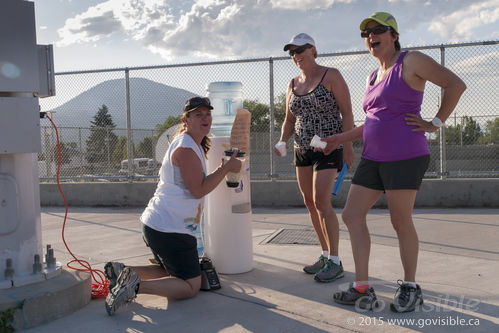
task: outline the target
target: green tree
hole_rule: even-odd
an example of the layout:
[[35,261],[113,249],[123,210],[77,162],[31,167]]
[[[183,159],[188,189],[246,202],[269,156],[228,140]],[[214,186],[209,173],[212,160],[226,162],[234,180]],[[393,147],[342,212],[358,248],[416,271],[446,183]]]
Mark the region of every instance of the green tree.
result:
[[468,116],[464,116],[461,123],[454,126],[445,126],[445,141],[447,144],[460,145],[472,145],[482,140],[479,139],[483,136],[480,126],[473,118]]
[[275,98],[274,105],[274,111],[275,125],[278,130],[280,130],[284,121],[286,113],[286,94],[282,93]]
[[[455,145],[459,145],[461,144],[462,134],[461,125],[459,124],[455,126],[450,125],[445,127],[445,140],[446,144]],[[437,134],[437,138],[439,138],[438,132],[436,132]]]
[[139,158],[152,158],[153,145],[152,142],[152,137],[145,137],[138,145],[136,151],[136,157]]
[[182,115],[177,115],[179,116],[168,116],[164,123],[156,125],[156,131],[159,138],[163,132],[167,130],[167,129],[180,123],[181,123],[181,119]]
[[464,125],[463,130],[463,144],[466,145],[471,145],[476,143],[483,134],[481,130],[480,126],[476,121],[471,118],[473,117],[464,116],[463,121]]
[[499,142],[499,118],[495,118],[494,120],[488,121],[486,122],[486,126],[484,136],[483,134],[484,143],[489,143],[498,144]]
[[[70,152],[72,147],[72,143],[60,143],[61,160],[61,164],[66,164],[70,163],[71,159],[70,158]],[[52,149],[52,153],[51,151],[52,158],[55,163],[58,163],[59,155],[59,150],[57,146],[53,146]]]
[[[252,118],[251,123],[251,132],[268,132],[270,124],[270,106],[266,104],[260,102],[256,100],[243,100],[243,108],[247,109],[251,114]],[[281,94],[275,98],[274,103],[274,121],[275,129],[280,130],[285,117],[286,107],[286,94]]]
[[106,162],[110,163],[112,159],[112,155],[118,139],[117,135],[112,132],[116,126],[114,123],[106,105],[102,105],[94,117],[94,119],[91,123],[90,129],[91,133],[86,142],[87,144],[87,160],[89,163]]
[[261,103],[256,100],[243,100],[243,108],[247,109],[251,114],[251,132],[268,132],[269,128],[270,114],[270,108],[268,105]]
[[[127,155],[128,149],[127,143],[127,138],[122,136],[123,137],[119,137],[117,142],[113,151],[112,157],[113,163],[118,164],[122,161],[128,158],[128,153]],[[133,150],[133,146],[132,144],[132,148]]]

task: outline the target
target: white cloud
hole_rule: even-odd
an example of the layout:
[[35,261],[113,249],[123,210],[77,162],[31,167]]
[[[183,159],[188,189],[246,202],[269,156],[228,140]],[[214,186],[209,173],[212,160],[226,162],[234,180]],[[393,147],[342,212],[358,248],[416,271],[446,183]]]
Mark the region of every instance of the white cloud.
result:
[[480,0],[472,3],[468,0],[455,0],[451,1],[419,0],[194,0],[177,2],[170,0],[106,0],[67,20],[59,32],[60,39],[57,46],[66,46],[77,43],[97,43],[117,36],[138,41],[152,53],[160,54],[164,59],[170,60],[180,57],[196,57],[203,59],[242,57],[263,57],[272,54],[284,55],[282,45],[293,35],[299,32],[306,32],[312,35],[316,41],[319,52],[339,51],[364,48],[358,34],[358,21],[375,11],[388,10],[396,16],[401,30],[401,41],[406,45],[427,38],[428,32],[434,39],[442,35],[448,41],[473,38],[473,30],[478,26],[497,22],[499,15],[499,0]]
[[494,79],[496,82],[499,78],[496,74],[496,71],[491,71],[491,69],[497,61],[499,57],[499,51],[491,52],[467,58],[461,61],[454,64],[451,69],[455,71],[458,71],[464,75],[474,75],[485,80]]
[[66,20],[64,27],[58,30],[59,35],[62,39],[56,44],[59,46],[67,46],[75,43],[88,42],[93,42],[97,41],[103,37],[111,34],[122,29],[121,23],[117,19],[111,9],[104,5],[99,5],[94,7],[90,7],[86,12],[75,17]]
[[438,18],[430,24],[429,30],[439,34],[446,39],[452,42],[459,42],[463,40],[471,40],[474,36],[474,29],[475,29],[481,26],[496,23],[499,19],[499,0],[489,0],[487,1],[478,1],[466,7],[460,9],[448,15]]
[[273,8],[298,10],[303,11],[314,9],[322,9],[324,10],[329,8],[335,3],[350,3],[354,0],[270,0]]
[[159,22],[163,22],[168,20],[167,8],[164,0],[109,0],[89,8],[85,12],[67,20],[64,27],[58,30],[59,35],[61,39],[57,44],[60,46],[67,46],[76,43],[95,42],[116,32],[122,31],[130,34],[136,39],[144,39],[148,29],[153,29]]
[[162,54],[166,55],[179,56],[186,53],[186,52],[196,56],[205,56],[212,57],[223,54],[228,55],[238,54],[244,50],[248,44],[248,38],[244,35],[251,33],[251,29],[247,30],[245,27],[251,14],[256,14],[252,8],[247,4],[252,1],[239,1],[235,4],[230,1],[214,1],[204,0],[198,2],[193,5],[190,11],[180,16],[175,27],[172,30],[165,26],[158,27],[163,32],[163,38],[155,43],[149,45],[152,50],[163,49]]

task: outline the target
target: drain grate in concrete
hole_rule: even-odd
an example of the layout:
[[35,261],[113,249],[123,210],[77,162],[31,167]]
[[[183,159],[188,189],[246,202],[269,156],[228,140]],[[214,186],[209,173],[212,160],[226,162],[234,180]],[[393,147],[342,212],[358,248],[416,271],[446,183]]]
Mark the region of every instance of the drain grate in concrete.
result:
[[314,230],[302,229],[280,229],[265,241],[266,244],[291,244],[314,245],[318,245],[319,242]]

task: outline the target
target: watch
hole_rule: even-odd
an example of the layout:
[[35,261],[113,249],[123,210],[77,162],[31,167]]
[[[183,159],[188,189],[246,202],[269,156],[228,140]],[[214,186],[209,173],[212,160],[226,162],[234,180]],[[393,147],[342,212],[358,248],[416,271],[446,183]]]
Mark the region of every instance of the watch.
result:
[[445,125],[438,117],[434,117],[431,122],[433,126],[440,128],[444,126]]

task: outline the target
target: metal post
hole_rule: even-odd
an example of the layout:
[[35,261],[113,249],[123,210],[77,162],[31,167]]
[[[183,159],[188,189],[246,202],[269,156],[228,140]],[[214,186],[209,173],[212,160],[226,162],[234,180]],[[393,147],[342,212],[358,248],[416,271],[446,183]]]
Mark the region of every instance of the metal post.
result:
[[[446,155],[445,132],[445,127],[441,127],[439,131],[440,131],[440,179],[444,181],[447,177]],[[440,48],[440,55],[441,65],[445,67],[445,49],[442,45]],[[442,101],[444,93],[444,89],[442,87],[440,90],[440,106],[442,103]]]
[[157,139],[158,139],[156,133],[155,135],[155,130],[151,130],[151,138],[152,154],[152,158],[155,162],[156,160],[156,148],[155,150]]
[[106,173],[109,173],[110,171],[110,146],[109,131],[109,126],[106,126],[106,136],[105,140],[106,146],[106,158],[107,160]]
[[270,180],[275,182],[275,168],[274,164],[275,162],[273,150],[274,136],[274,124],[275,120],[274,115],[274,88],[273,65],[273,60],[272,56],[269,60],[269,81],[270,101],[269,106],[270,104],[270,115],[269,124],[270,130],[269,143],[270,165]]
[[80,168],[80,176],[83,177],[83,155],[82,140],[81,131],[81,127],[78,127],[79,146],[79,150]]
[[134,173],[133,166],[133,133],[131,127],[131,119],[130,96],[130,89],[129,74],[129,70],[127,67],[125,70],[126,96],[126,104],[127,136],[127,148],[128,170],[128,181],[132,183],[133,177],[133,171]]
[[463,144],[463,139],[464,123],[464,119],[465,118],[461,117],[461,125],[459,130],[460,134],[460,145],[462,148]]

